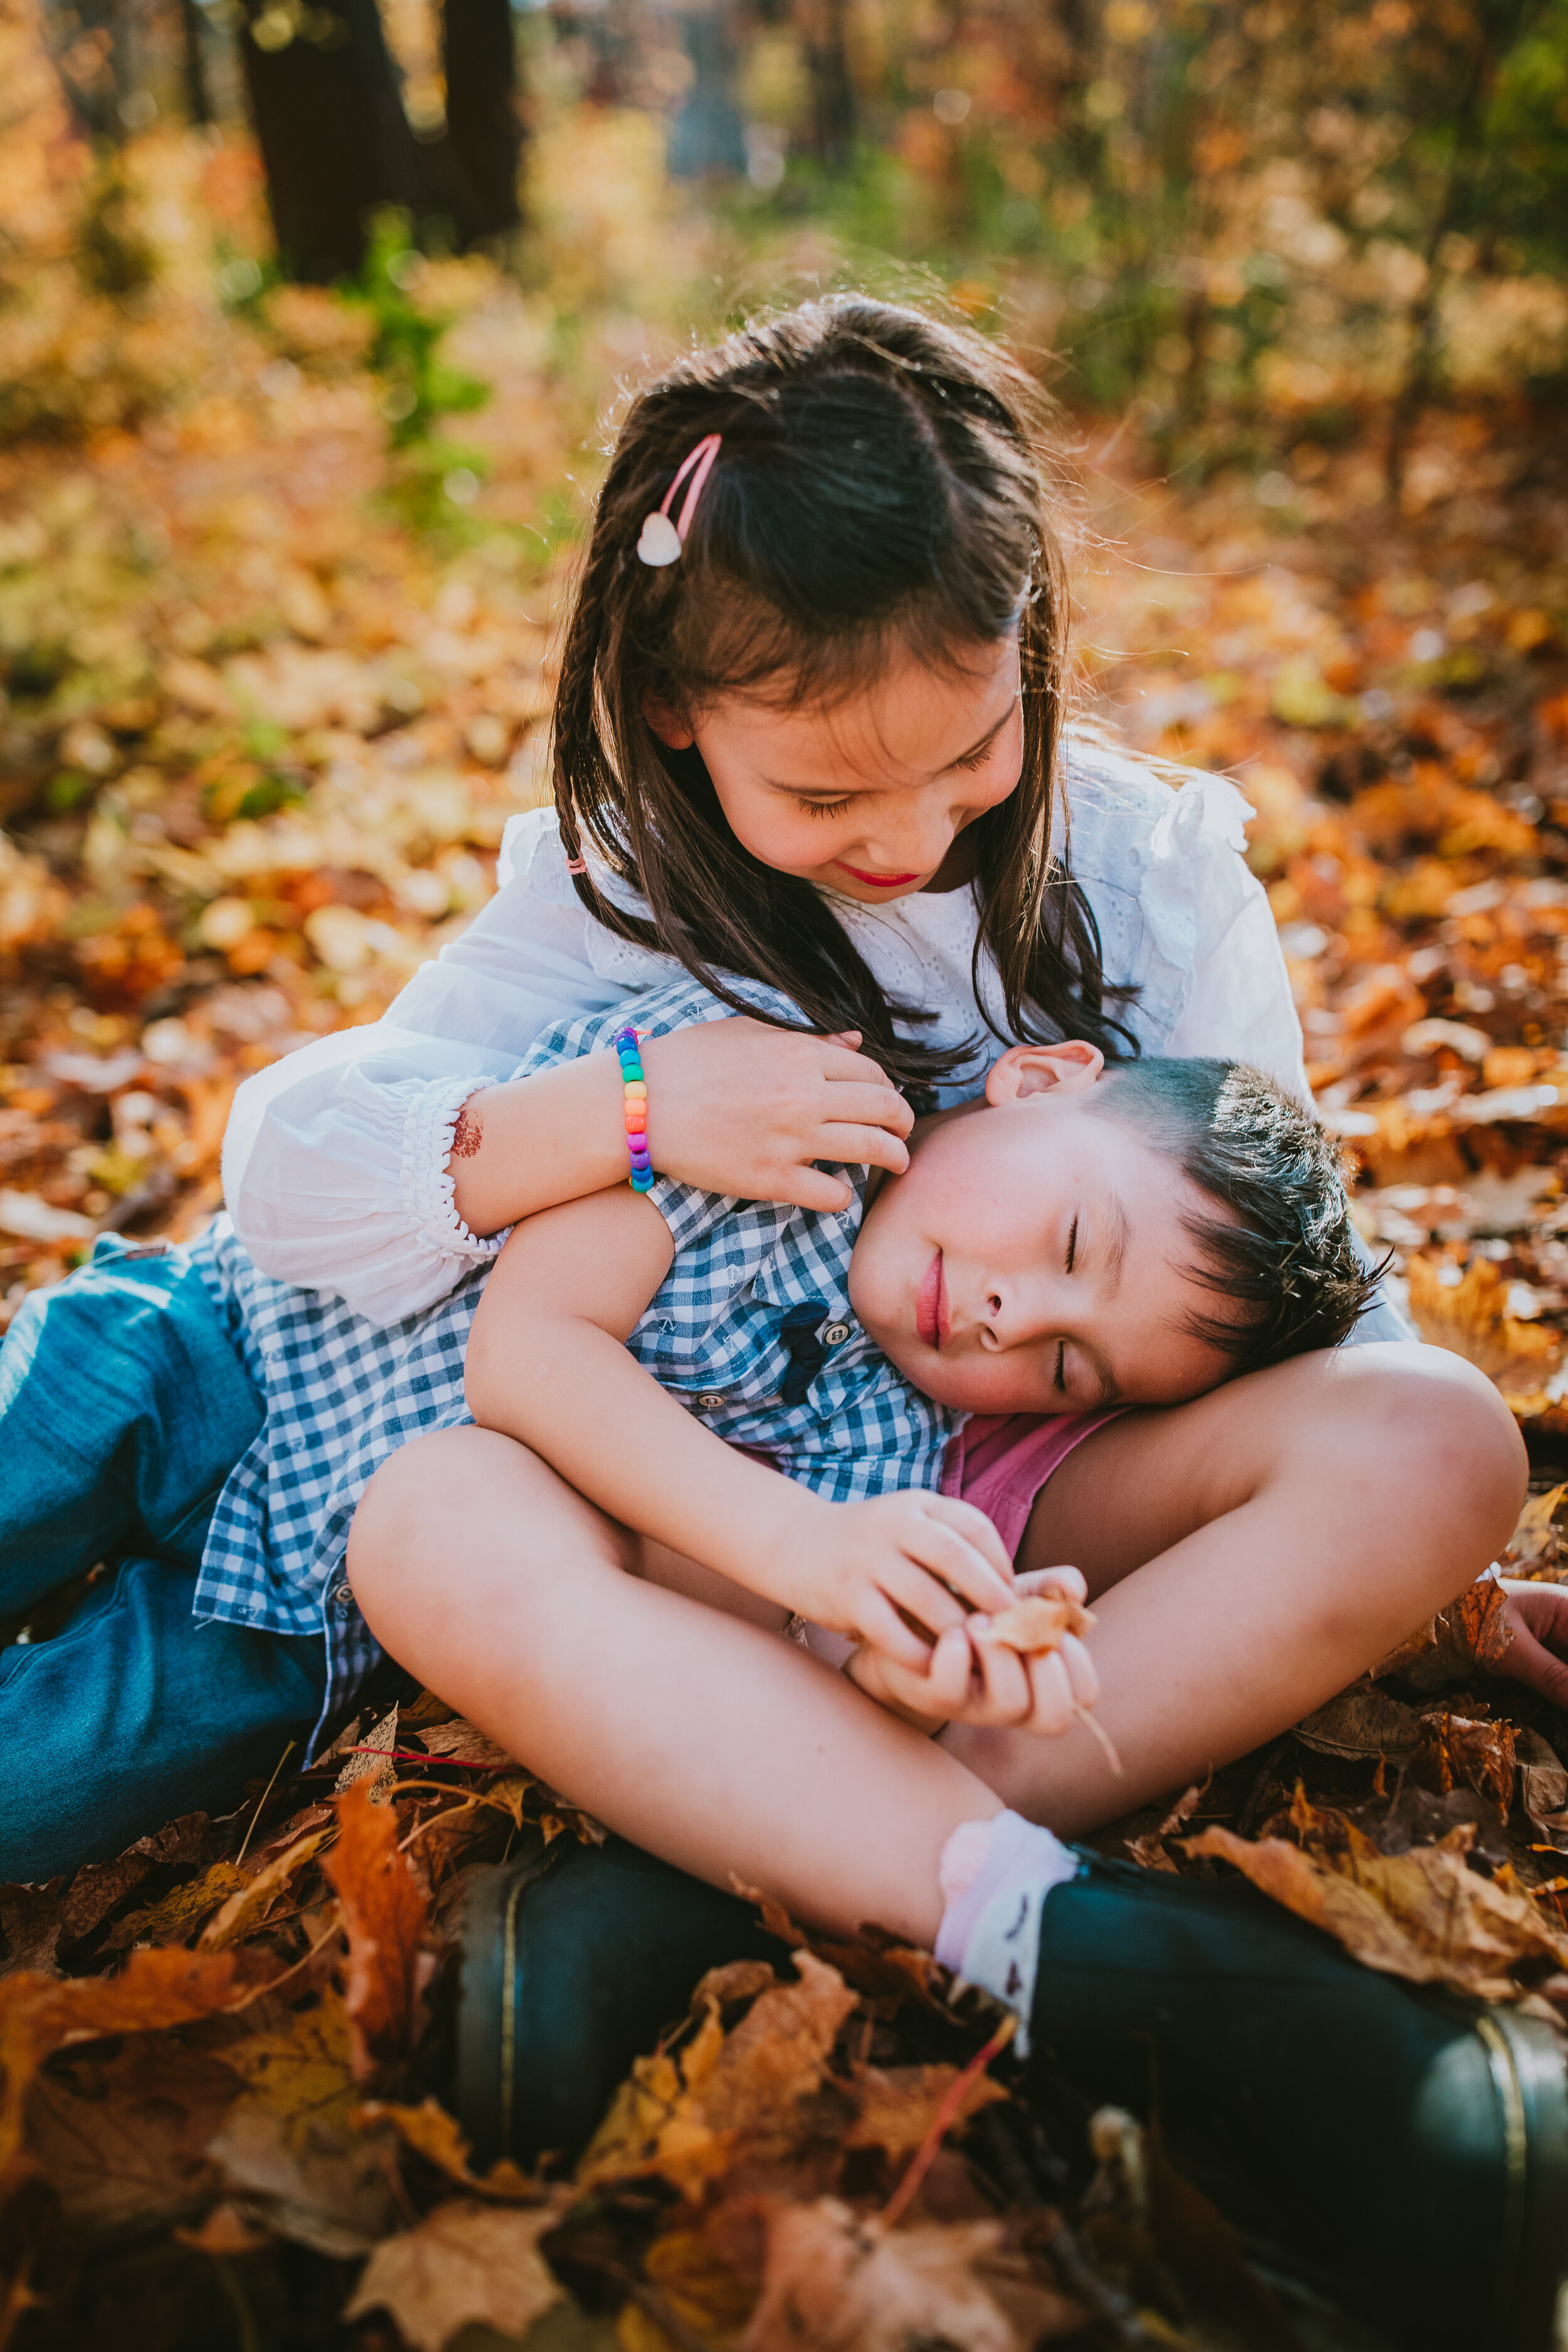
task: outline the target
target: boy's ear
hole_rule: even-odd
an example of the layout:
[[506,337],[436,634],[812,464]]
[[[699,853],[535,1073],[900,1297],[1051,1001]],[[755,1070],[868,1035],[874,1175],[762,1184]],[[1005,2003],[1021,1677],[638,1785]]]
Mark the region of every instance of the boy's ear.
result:
[[1050,1045],[1016,1045],[1005,1052],[988,1073],[985,1088],[986,1102],[994,1106],[1046,1093],[1078,1093],[1095,1084],[1104,1070],[1104,1056],[1099,1048],[1081,1041],[1068,1040]]
[[682,750],[690,748],[696,740],[693,730],[668,704],[651,691],[646,691],[642,699],[643,715],[653,732],[669,749]]

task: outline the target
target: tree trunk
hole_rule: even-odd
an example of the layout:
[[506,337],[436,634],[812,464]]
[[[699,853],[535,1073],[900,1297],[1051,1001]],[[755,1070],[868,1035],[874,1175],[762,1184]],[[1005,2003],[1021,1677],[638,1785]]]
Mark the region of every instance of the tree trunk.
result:
[[357,272],[364,253],[366,219],[379,205],[398,205],[417,215],[426,208],[427,173],[404,110],[396,74],[384,37],[376,0],[328,0],[307,16],[313,38],[294,33],[295,17],[270,0],[245,0],[246,22],[237,44],[268,184],[268,202],[282,267],[291,276],[325,282]]
[[444,58],[447,89],[447,137],[440,155],[459,238],[464,245],[515,228],[520,223],[519,177],[522,133],[511,0],[446,0],[444,14]]
[[810,92],[810,125],[807,140],[809,152],[831,173],[846,171],[851,160],[857,121],[856,100],[849,70],[846,37],[846,0],[807,0],[796,12]]
[[184,76],[188,120],[193,125],[206,126],[215,120],[207,78],[201,10],[197,0],[180,0]]

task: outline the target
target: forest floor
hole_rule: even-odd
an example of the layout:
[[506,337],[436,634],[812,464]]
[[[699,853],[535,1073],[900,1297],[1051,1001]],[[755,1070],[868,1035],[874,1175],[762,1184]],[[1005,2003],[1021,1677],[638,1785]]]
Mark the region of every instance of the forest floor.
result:
[[[1219,2347],[1284,2341],[1281,2296],[1304,2343],[1356,2341],[1285,2284],[1268,2289],[1188,2201],[1139,2199],[1139,2152],[1119,2126],[1049,2147],[1026,2129],[981,2011],[950,2004],[934,1962],[877,1944],[806,1953],[793,1986],[734,1972],[699,1994],[695,2024],[644,2065],[572,2177],[477,2172],[420,2068],[468,1874],[530,1842],[595,1832],[427,1693],[353,1726],[311,1773],[281,1769],[228,1817],[188,1816],[64,1883],[0,1888],[0,2347],[64,2352],[119,2328],[146,2352],[221,2345],[575,2352],[786,2344],[799,2305],[823,2342],[883,2352],[931,2339],[1007,2349],[1050,2339]],[[214,323],[202,390],[67,442],[0,450],[0,635],[9,676],[0,804],[0,1286],[6,1316],[110,1233],[187,1237],[219,1206],[218,1147],[236,1084],[310,1037],[378,1014],[405,977],[485,903],[507,815],[543,798],[552,651],[595,410],[676,332],[625,307],[639,270],[691,275],[701,238],[621,210],[554,230],[552,294],[461,264],[426,272],[420,299],[461,315],[448,348],[494,390],[440,467],[439,529],[417,505],[430,481],[386,450],[386,383],[342,304],[295,289]],[[1526,411],[1428,415],[1395,507],[1385,502],[1375,418],[1325,437],[1280,419],[1269,469],[1209,458],[1163,479],[1132,428],[1079,419],[1084,487],[1077,560],[1083,709],[1148,751],[1234,775],[1256,809],[1249,850],[1279,917],[1320,1104],[1358,1171],[1358,1214],[1393,1261],[1425,1336],[1481,1364],[1519,1414],[1541,1475],[1510,1555],[1513,1572],[1568,1580],[1557,1521],[1568,1435],[1568,477],[1560,435]],[[1159,1870],[1237,1868],[1318,1917],[1353,1875],[1382,1968],[1568,2023],[1568,1722],[1494,1673],[1503,1632],[1486,1584],[1290,1735],[1101,1837]],[[631,246],[605,291],[609,228]],[[5,1635],[49,1638],[43,1610]]]

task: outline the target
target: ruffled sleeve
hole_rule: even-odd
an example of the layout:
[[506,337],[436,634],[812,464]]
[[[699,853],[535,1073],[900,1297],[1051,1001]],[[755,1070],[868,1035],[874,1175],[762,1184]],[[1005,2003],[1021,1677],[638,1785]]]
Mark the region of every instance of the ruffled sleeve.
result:
[[321,1039],[247,1080],[237,1096],[223,1151],[226,1200],[240,1240],[258,1266],[279,1280],[341,1296],[354,1310],[384,1326],[432,1306],[502,1240],[475,1236],[457,1215],[447,1162],[458,1108],[479,1088],[511,1078],[535,1038],[564,1020],[610,1008],[679,967],[619,942],[586,915],[571,887],[553,811],[522,815],[508,828],[498,893],[465,933],[415,975],[381,1021]]
[[1300,1026],[1267,898],[1245,862],[1247,803],[1233,784],[1193,771],[1176,790],[1151,766],[1111,751],[1087,734],[1069,735],[1065,762],[1072,866],[1100,924],[1106,980],[1139,991],[1126,1018],[1146,1053],[1215,1055],[1250,1062],[1308,1103]]

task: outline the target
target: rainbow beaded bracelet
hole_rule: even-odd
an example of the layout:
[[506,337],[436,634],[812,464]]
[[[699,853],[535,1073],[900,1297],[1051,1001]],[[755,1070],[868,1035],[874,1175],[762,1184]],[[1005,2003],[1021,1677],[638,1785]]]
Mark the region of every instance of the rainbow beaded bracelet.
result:
[[620,1064],[625,1093],[625,1117],[628,1151],[631,1163],[629,1181],[632,1190],[647,1193],[654,1183],[654,1172],[647,1141],[647,1088],[638,1050],[640,1033],[629,1024],[616,1034],[614,1044]]

